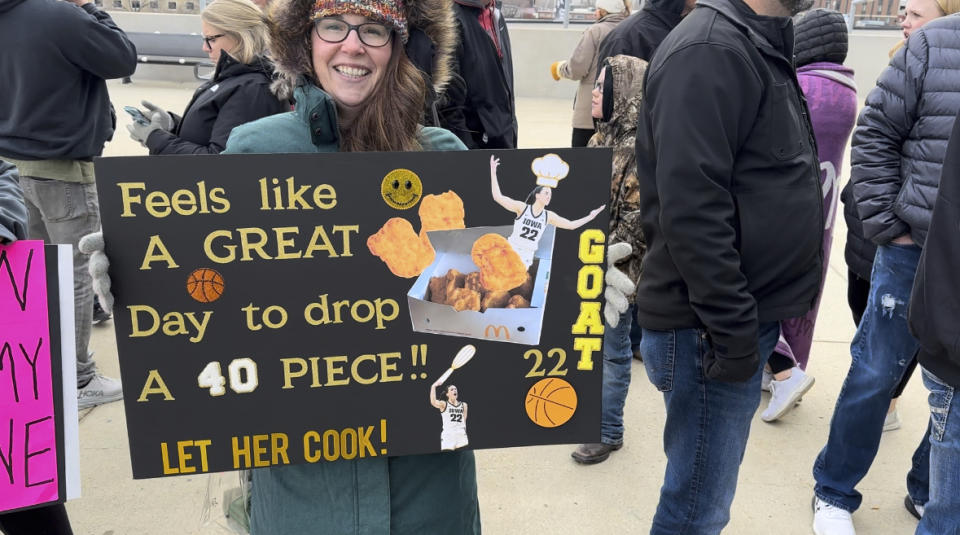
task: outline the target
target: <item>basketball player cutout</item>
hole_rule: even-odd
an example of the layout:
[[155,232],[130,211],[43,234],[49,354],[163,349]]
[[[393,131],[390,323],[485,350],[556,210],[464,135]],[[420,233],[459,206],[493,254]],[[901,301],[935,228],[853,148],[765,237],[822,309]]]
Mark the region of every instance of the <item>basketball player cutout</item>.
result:
[[438,381],[434,382],[430,389],[430,403],[439,410],[442,419],[441,446],[441,451],[452,451],[468,445],[468,437],[466,431],[467,409],[467,403],[459,401],[457,387],[452,384],[448,385],[445,390],[446,402],[436,398],[436,389],[447,377],[441,377]]
[[524,202],[512,199],[502,194],[498,183],[497,170],[500,160],[492,155],[490,159],[491,187],[493,200],[516,215],[512,232],[508,241],[527,267],[531,266],[541,238],[548,224],[563,229],[574,230],[593,220],[605,207],[605,204],[591,211],[588,215],[572,221],[562,217],[551,211],[546,209],[552,198],[552,191],[569,172],[569,165],[554,154],[548,154],[533,161],[532,168],[537,178],[537,187],[529,194]]

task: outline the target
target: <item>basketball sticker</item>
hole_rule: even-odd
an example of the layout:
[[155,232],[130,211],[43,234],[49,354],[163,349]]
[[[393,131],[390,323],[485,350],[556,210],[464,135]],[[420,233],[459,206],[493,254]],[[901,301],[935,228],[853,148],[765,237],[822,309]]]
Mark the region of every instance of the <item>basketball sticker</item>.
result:
[[558,378],[546,378],[539,381],[530,388],[526,396],[525,405],[526,412],[531,421],[542,427],[549,428],[559,427],[567,422],[575,413],[577,405],[577,395],[575,390],[569,382]]
[[421,180],[416,173],[407,169],[395,169],[387,174],[383,179],[381,185],[381,195],[386,204],[397,210],[404,210],[413,206],[421,199],[423,191]]
[[224,280],[221,274],[213,269],[205,268],[200,268],[193,271],[189,276],[186,283],[187,291],[192,298],[201,303],[209,303],[215,301],[220,298],[224,290]]

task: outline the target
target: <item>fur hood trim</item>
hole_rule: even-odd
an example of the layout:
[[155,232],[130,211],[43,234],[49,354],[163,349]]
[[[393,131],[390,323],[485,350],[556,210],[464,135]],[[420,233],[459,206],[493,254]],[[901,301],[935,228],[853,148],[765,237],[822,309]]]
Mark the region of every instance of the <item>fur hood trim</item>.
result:
[[[274,84],[273,88],[277,94],[287,98],[291,97],[295,86],[314,81],[311,53],[311,36],[312,24],[311,17],[314,7],[315,0],[274,0],[269,7],[269,24],[271,36],[271,55],[279,78]],[[408,27],[420,29],[430,38],[435,47],[432,77],[434,89],[438,95],[442,93],[452,77],[452,64],[458,41],[454,11],[450,0],[407,0],[402,3]]]

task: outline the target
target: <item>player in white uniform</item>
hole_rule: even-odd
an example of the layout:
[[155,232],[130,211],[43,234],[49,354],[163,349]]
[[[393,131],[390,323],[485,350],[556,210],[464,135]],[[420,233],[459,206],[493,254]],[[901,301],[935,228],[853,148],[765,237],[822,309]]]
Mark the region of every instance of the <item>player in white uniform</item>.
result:
[[528,267],[532,264],[539,241],[548,223],[562,229],[572,230],[580,227],[592,220],[604,209],[605,205],[591,211],[588,215],[573,221],[566,219],[547,209],[552,197],[553,188],[541,185],[536,187],[527,197],[526,202],[513,199],[502,194],[498,183],[497,170],[500,160],[492,155],[490,161],[491,187],[493,200],[515,214],[514,229],[508,241]]
[[468,445],[468,437],[466,431],[467,409],[467,403],[458,401],[458,391],[455,385],[448,385],[445,391],[447,401],[438,400],[435,395],[438,383],[434,383],[430,389],[430,401],[433,406],[439,409],[442,421],[441,444],[441,450],[450,451],[464,447]]

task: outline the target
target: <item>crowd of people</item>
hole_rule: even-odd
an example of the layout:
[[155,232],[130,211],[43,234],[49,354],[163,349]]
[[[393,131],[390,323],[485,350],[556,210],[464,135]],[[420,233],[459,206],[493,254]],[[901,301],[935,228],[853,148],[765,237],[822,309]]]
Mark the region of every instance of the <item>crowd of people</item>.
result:
[[[871,466],[883,431],[899,426],[895,403],[918,362],[930,397],[931,417],[907,474],[905,503],[923,535],[960,532],[960,435],[954,391],[960,384],[960,292],[955,232],[960,216],[960,122],[960,16],[960,0],[908,0],[903,22],[904,37],[858,116],[856,83],[846,61],[849,34],[844,16],[801,0],[650,0],[635,14],[623,0],[597,0],[596,18],[569,57],[549,66],[552,77],[577,81],[570,145],[613,148],[604,343],[601,443],[579,445],[571,456],[579,464],[601,463],[624,444],[623,416],[634,357],[643,361],[649,381],[662,393],[666,414],[662,441],[668,462],[650,534],[719,534],[727,524],[753,417],[766,389],[772,395],[760,418],[769,423],[785,416],[815,384],[807,368],[840,200],[847,223],[848,301],[858,330],[851,344],[851,365],[831,418],[829,438],[813,465],[813,532],[817,535],[855,535],[852,513],[862,504],[857,485]],[[216,67],[211,79],[200,86],[180,116],[144,100],[126,130],[153,155],[507,149],[518,145],[512,57],[507,23],[493,0],[287,0],[215,0],[200,16],[203,47]],[[118,121],[104,81],[132,76],[138,62],[134,45],[108,14],[88,0],[0,0],[0,44],[32,43],[0,58],[0,69],[9,75],[0,104],[0,243],[27,238],[73,245],[78,403],[83,408],[122,399],[121,383],[98,372],[88,345],[96,292],[106,313],[112,309],[92,163],[115,133]],[[481,533],[473,451],[460,449],[436,454],[259,469],[251,473],[250,533]],[[64,506],[58,505],[0,515],[0,530],[8,535],[72,533]],[[851,178],[840,193],[840,171],[851,134]]]

